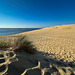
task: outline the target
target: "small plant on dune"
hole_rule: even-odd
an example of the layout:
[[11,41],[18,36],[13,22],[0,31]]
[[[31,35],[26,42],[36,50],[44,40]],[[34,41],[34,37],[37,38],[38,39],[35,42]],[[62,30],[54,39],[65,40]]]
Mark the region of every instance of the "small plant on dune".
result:
[[13,47],[13,50],[22,52],[26,52],[32,54],[36,52],[36,48],[35,47],[32,43],[32,42],[27,40],[26,36],[19,36],[17,37],[19,38],[15,39]]
[[0,49],[5,49],[11,47],[11,42],[10,42],[6,40],[0,40]]

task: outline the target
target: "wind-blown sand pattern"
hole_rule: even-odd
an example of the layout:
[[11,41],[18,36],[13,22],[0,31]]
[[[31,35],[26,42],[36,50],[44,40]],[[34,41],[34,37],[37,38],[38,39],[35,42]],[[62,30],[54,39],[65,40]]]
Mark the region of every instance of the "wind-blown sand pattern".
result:
[[[75,67],[74,69],[74,67],[75,65],[71,64],[71,65],[68,63],[61,62],[53,59],[52,58],[48,58],[44,56],[41,56],[43,55],[39,52],[35,55],[31,55],[24,53],[19,54],[21,53],[19,52],[15,54],[14,54],[14,51],[6,51],[6,53],[10,54],[11,53],[14,55],[12,56],[11,57],[9,56],[10,57],[6,56],[5,52],[1,53],[1,54],[5,55],[6,59],[8,59],[7,61],[4,62],[0,64],[0,66],[3,65],[5,65],[6,68],[4,68],[6,69],[1,72],[0,71],[0,75],[2,75],[6,73],[6,75],[14,75],[12,74],[17,75],[35,75],[35,74],[38,75],[52,75],[50,74],[55,75],[59,75],[57,74],[64,75],[74,75],[75,70],[74,72]],[[13,59],[15,58],[15,57],[15,55],[16,55],[19,60],[18,61],[13,63],[13,64],[11,63],[15,60],[11,61],[9,59]],[[8,64],[12,65],[11,64],[14,66],[14,68],[9,67],[9,71],[8,68]],[[16,68],[17,68],[16,71],[18,71],[16,72],[13,70]],[[18,72],[21,71],[20,72],[19,74],[16,73]],[[24,68],[25,70],[23,73]],[[8,73],[7,71],[8,69]]]
[[[59,60],[63,60],[65,62],[70,62],[75,61],[75,25],[60,25],[62,26],[58,26],[50,27],[42,29],[29,32],[24,33],[27,34],[28,38],[29,36],[29,40],[33,41],[33,42],[36,46],[38,50],[46,53],[51,54],[48,56],[52,56],[51,57],[56,59]],[[54,55],[51,55],[52,54]]]
[[[34,74],[39,75],[59,75],[57,74],[62,75],[69,75],[74,74],[75,71],[73,69],[75,66],[75,65],[71,64],[73,65],[71,65],[68,63],[61,62],[53,59],[51,58],[47,58],[41,55],[40,54],[39,52],[37,55],[32,57],[33,58],[33,57],[36,58],[35,57],[39,59],[37,59],[32,59],[28,60],[32,62],[30,63],[34,62],[34,64],[37,60],[38,61],[38,65],[35,67],[29,68],[24,71],[21,75],[36,75]],[[41,57],[41,59],[38,58]],[[65,69],[65,67],[66,67],[66,68]]]
[[[8,70],[8,64],[12,64],[10,63],[14,62],[18,60],[16,57],[16,53],[15,55],[14,51],[10,50],[0,50],[0,75],[1,75],[5,74]],[[15,58],[17,59],[14,59]],[[11,61],[10,62],[10,60],[11,60]]]
[[[9,36],[9,39],[14,37],[14,38],[18,35],[27,35],[28,39],[34,42],[32,43],[36,46],[37,50],[36,54],[32,55],[26,54],[28,53],[19,52],[15,52],[14,54],[15,56],[10,59],[16,58],[18,58],[18,61],[13,62],[13,61],[9,60],[10,56],[6,56],[7,58],[5,59],[9,59],[8,60],[10,61],[6,63],[8,68],[7,69],[6,75],[75,75],[75,25],[61,25],[63,26],[58,26],[50,27],[46,28],[33,31],[21,33],[20,34],[12,35]],[[3,53],[1,52],[0,54],[6,55],[7,54],[3,51]],[[5,51],[9,53],[11,53],[11,51],[10,51]],[[2,37],[4,38],[8,37],[7,35],[6,37]],[[0,58],[2,58],[1,56]],[[0,64],[2,64],[1,62]],[[4,72],[3,70],[2,72]]]

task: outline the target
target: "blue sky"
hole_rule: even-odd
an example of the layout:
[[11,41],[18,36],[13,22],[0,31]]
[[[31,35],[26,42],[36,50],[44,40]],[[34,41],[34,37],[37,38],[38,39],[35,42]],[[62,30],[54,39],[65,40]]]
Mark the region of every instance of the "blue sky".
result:
[[75,24],[75,0],[0,0],[0,28],[40,28],[53,26],[67,24]]

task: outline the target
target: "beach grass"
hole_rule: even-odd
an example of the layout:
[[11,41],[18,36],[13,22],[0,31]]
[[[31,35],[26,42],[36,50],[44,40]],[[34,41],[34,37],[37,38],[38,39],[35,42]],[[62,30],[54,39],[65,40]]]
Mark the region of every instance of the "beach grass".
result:
[[31,41],[27,40],[26,36],[21,36],[23,35],[19,36],[18,35],[17,39],[14,40],[13,49],[15,51],[25,52],[30,53],[32,54],[36,52],[36,49],[34,45],[33,45]]
[[[16,37],[13,41],[12,39],[13,39],[12,37],[9,39],[9,36],[8,39],[4,38],[2,40],[0,40],[0,49],[7,49],[7,48],[11,48],[12,50],[14,50],[14,51],[19,51],[19,52],[27,52],[27,53],[34,54],[36,52],[36,49],[35,46],[32,44],[32,42],[28,40],[27,39],[26,36],[21,35]],[[14,42],[12,43],[12,42]],[[8,39],[9,39],[9,40]]]
[[2,40],[0,40],[0,49],[5,49],[11,47],[11,42],[4,39]]

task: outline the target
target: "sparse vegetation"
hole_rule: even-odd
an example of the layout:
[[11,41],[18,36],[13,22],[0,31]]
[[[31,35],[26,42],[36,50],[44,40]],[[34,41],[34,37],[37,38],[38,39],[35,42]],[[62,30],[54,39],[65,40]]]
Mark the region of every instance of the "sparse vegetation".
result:
[[[4,39],[2,40],[0,40],[0,49],[4,49],[12,47],[11,48],[15,51],[26,52],[32,54],[36,52],[36,48],[35,47],[32,43],[32,42],[27,40],[26,36],[21,36],[23,35],[16,37],[14,40],[14,42],[9,40],[8,41]],[[12,41],[12,38],[11,39]],[[12,42],[14,43],[11,43]]]
[[18,38],[14,41],[13,50],[22,52],[33,53],[31,54],[35,53],[36,49],[34,45],[33,46],[32,42],[27,40],[26,36],[18,36]]
[[0,40],[0,49],[3,49],[11,47],[11,42],[6,40]]

